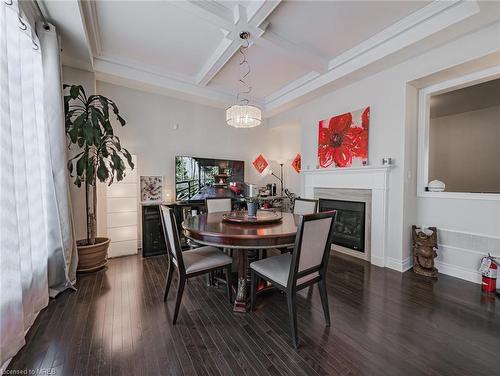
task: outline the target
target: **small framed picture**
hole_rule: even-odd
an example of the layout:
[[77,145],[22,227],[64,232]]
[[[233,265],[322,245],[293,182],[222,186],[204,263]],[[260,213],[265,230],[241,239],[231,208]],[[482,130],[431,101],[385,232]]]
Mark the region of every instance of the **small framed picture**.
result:
[[162,201],[163,181],[163,176],[140,176],[141,190],[141,201]]

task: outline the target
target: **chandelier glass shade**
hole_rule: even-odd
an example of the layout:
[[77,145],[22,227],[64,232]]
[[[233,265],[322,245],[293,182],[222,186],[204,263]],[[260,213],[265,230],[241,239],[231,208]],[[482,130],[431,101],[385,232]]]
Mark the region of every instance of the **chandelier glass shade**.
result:
[[260,125],[262,121],[262,114],[261,109],[257,107],[252,105],[244,104],[236,104],[229,107],[226,111],[226,123],[231,126],[237,128],[252,128]]
[[250,33],[245,31],[240,33],[240,37],[244,43],[244,45],[240,46],[239,51],[242,57],[242,61],[240,63],[240,74],[239,83],[246,89],[239,92],[237,97],[236,104],[233,105],[226,110],[226,124],[235,128],[252,128],[258,126],[262,123],[262,113],[260,108],[250,104],[248,98],[252,90],[252,88],[245,80],[251,71],[249,64],[246,57],[245,51],[249,46]]

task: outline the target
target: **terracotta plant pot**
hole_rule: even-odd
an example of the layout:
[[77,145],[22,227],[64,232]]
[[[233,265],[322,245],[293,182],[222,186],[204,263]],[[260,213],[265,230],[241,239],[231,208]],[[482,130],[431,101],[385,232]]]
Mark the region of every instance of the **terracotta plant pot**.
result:
[[110,238],[102,237],[97,237],[94,245],[78,245],[86,241],[82,240],[77,242],[77,247],[79,260],[78,263],[77,272],[93,272],[98,270],[104,267],[107,263],[107,252],[110,242]]

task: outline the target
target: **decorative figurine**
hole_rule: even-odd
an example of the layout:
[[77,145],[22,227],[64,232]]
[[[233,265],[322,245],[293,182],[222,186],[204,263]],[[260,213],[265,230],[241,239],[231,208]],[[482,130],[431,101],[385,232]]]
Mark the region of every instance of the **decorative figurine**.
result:
[[413,225],[412,228],[413,250],[414,254],[414,264],[413,269],[415,273],[434,278],[437,278],[438,274],[438,270],[434,266],[434,258],[437,257],[437,231],[436,227],[431,227],[424,229]]

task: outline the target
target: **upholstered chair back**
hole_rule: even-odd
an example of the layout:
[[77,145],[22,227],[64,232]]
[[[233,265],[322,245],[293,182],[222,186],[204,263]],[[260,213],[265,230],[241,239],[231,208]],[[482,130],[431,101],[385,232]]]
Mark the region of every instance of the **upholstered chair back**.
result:
[[317,200],[301,199],[299,198],[295,200],[294,205],[294,209],[293,214],[302,215],[304,215],[316,213],[317,209],[318,202]]
[[208,213],[222,212],[231,211],[232,207],[231,200],[231,198],[207,198],[206,201],[206,209]]
[[180,269],[184,270],[184,267],[182,257],[182,249],[177,228],[176,220],[174,214],[172,210],[166,206],[161,205],[160,208],[164,233],[169,245],[170,254],[173,262]]
[[295,285],[304,283],[310,280],[320,277],[320,273],[325,273],[331,246],[330,233],[333,226],[336,213],[335,211],[331,211],[314,214],[305,215],[300,218],[296,240],[292,258],[291,269],[288,282]]

